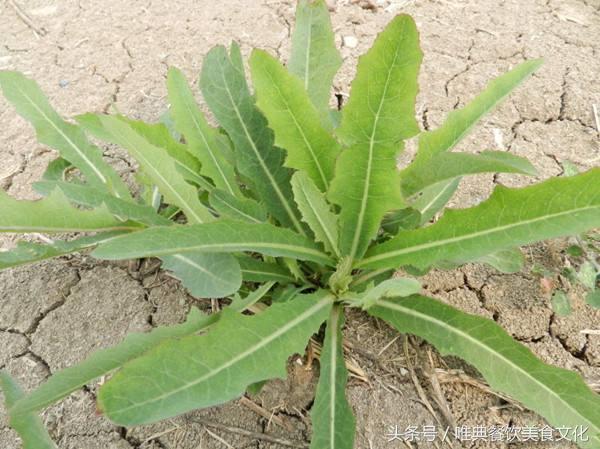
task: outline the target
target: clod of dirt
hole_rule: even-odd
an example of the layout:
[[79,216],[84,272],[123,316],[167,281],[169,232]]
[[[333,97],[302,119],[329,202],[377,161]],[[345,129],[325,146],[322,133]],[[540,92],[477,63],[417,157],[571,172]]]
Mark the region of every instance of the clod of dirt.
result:
[[0,347],[2,350],[0,353],[0,367],[2,367],[11,359],[16,356],[23,354],[26,350],[29,344],[28,339],[24,335],[6,332],[0,332]]
[[148,302],[154,307],[154,311],[152,315],[152,324],[156,326],[163,325],[171,325],[183,322],[190,308],[191,301],[185,290],[179,282],[164,275],[160,276],[151,276],[144,279],[144,284],[145,288],[149,289]]

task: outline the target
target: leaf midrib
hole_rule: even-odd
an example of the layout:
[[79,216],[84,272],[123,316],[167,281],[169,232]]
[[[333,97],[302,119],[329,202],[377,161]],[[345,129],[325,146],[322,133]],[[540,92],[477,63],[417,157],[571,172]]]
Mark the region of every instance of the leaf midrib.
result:
[[325,225],[320,215],[317,211],[313,204],[310,200],[308,195],[305,193],[304,189],[300,187],[301,192],[306,202],[309,206],[314,215],[322,229],[325,234],[330,246],[336,257],[340,257],[338,246],[336,241],[330,233],[329,227]]
[[179,260],[197,269],[207,275],[220,282],[227,282],[227,279],[216,276],[215,274],[187,257],[180,254],[175,254],[170,256]]
[[337,384],[336,386],[337,366],[338,322],[341,309],[339,306],[334,306],[328,326],[331,326],[332,335],[331,344],[331,356],[330,361],[331,367],[329,379],[330,383],[330,389],[331,393],[330,398],[330,412],[329,416],[330,430],[330,448],[335,448],[335,435],[336,405]]
[[532,219],[509,224],[480,231],[457,237],[443,239],[404,248],[397,250],[376,255],[363,259],[356,264],[355,268],[359,268],[375,262],[392,258],[402,255],[408,254],[435,247],[458,242],[498,232],[509,230],[513,228],[530,225],[550,219],[557,218],[564,216],[596,209],[600,209],[600,206],[590,206],[582,208],[573,209]]
[[201,383],[227,369],[233,366],[239,362],[251,356],[256,352],[263,348],[294,328],[317,313],[331,302],[333,295],[328,294],[313,306],[284,325],[257,343],[257,344],[234,357],[230,358],[219,366],[212,369],[200,377],[177,388],[152,398],[120,409],[112,413],[114,415],[125,413],[129,410],[142,407],[148,404],[159,402],[170,396],[194,387],[196,385]]
[[434,317],[417,311],[413,309],[404,307],[398,303],[394,303],[384,300],[379,300],[376,304],[385,308],[398,311],[429,322],[444,328],[450,332],[466,339],[483,350],[500,359],[517,370],[523,375],[535,383],[539,385],[550,394],[555,397],[576,415],[580,417],[595,428],[595,433],[600,432],[600,430],[575,409],[556,392],[527,371],[507,358],[502,354],[494,350],[489,346],[477,339],[455,327],[453,327],[445,322]]

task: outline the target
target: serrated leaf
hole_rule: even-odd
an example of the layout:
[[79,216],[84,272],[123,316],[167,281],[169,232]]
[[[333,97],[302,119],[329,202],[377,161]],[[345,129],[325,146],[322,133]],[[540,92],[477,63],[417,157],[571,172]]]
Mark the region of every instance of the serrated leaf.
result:
[[134,223],[120,221],[114,218],[104,206],[91,210],[75,209],[62,193],[54,190],[48,197],[36,201],[16,200],[0,189],[0,232],[37,232],[48,233],[86,231],[135,230],[140,229],[140,225]]
[[237,183],[234,169],[222,152],[218,140],[218,131],[210,127],[195,101],[193,94],[182,72],[171,66],[167,77],[168,97],[171,104],[170,115],[173,120],[175,129],[185,137],[190,152],[195,155],[202,164],[201,174],[211,179],[217,188],[224,190],[234,196],[241,196]]
[[127,219],[148,225],[168,225],[172,223],[167,219],[158,215],[152,207],[120,199],[107,193],[85,185],[63,182],[56,182],[40,181],[33,184],[34,191],[47,196],[53,189],[57,189],[70,201],[76,204],[92,208],[100,207],[104,205],[109,212],[123,220]]
[[307,223],[314,234],[316,241],[322,242],[329,253],[338,257],[340,254],[338,244],[338,217],[331,211],[331,207],[326,201],[324,196],[306,172],[298,171],[293,175],[291,183],[295,201],[301,213],[303,221]]
[[288,270],[277,264],[267,262],[248,256],[237,256],[242,272],[243,281],[261,282],[274,281],[284,284],[296,281],[295,279]]
[[461,109],[451,112],[442,126],[434,130],[422,133],[419,138],[419,147],[416,157],[407,170],[411,171],[419,168],[435,155],[451,150],[471,129],[482,117],[490,111],[543,64],[541,59],[524,62],[512,70],[492,80],[482,92],[466,106]]
[[83,250],[97,245],[98,243],[107,241],[117,236],[122,235],[122,232],[114,231],[116,232],[107,232],[79,238],[69,241],[58,241],[48,244],[42,244],[24,241],[20,241],[14,249],[7,251],[0,251],[0,270],[21,265],[69,254]]
[[257,224],[222,219],[216,222],[196,225],[160,227],[155,227],[121,237],[101,245],[91,254],[95,257],[106,259],[122,259],[179,254],[190,252],[220,252],[227,253],[243,251],[250,251],[278,257],[288,257],[312,261],[328,265],[333,263],[332,259],[321,250],[313,241],[284,228],[279,228],[267,223]]
[[314,405],[311,410],[311,419],[313,426],[313,432],[310,449],[354,449],[355,419],[351,408],[346,398],[345,390],[348,376],[344,358],[342,329],[344,320],[343,309],[340,305],[335,305],[328,320],[323,348],[320,358],[320,371]]
[[539,184],[519,189],[510,189],[500,186],[495,189],[491,197],[476,207],[459,210],[448,210],[440,220],[428,227],[411,231],[401,231],[394,239],[372,248],[363,260],[356,264],[355,268],[391,268],[403,265],[411,265],[422,269],[437,261],[448,260],[470,261],[500,250],[531,243],[540,240],[581,233],[589,229],[600,226],[600,169],[593,169],[583,174],[565,178],[550,179]]
[[238,171],[252,183],[256,191],[274,217],[286,226],[293,226],[299,233],[304,233],[292,200],[290,183],[291,171],[283,167],[283,151],[273,146],[273,133],[268,129],[266,120],[257,108],[249,91],[241,64],[241,54],[238,46],[233,44],[229,55],[223,46],[214,47],[206,56],[203,64],[200,84],[203,96],[217,119],[234,143]]
[[536,170],[527,159],[502,151],[483,151],[478,154],[459,152],[442,153],[431,158],[428,164],[410,166],[402,173],[402,190],[405,196],[410,196],[428,187],[441,182],[447,182],[452,179],[470,174],[484,173],[488,172],[495,173],[515,173],[527,175],[536,175]]
[[[9,416],[9,425],[16,431],[21,439],[22,445],[22,449],[58,449],[51,439],[41,419],[36,415],[32,413],[28,413],[21,416]],[[11,376],[5,371],[0,371],[0,387],[4,395],[6,409],[10,409],[14,404],[25,395],[21,388]]]
[[47,145],[57,150],[63,158],[70,162],[79,169],[89,184],[99,189],[107,191],[125,199],[131,198],[128,188],[113,169],[103,160],[101,151],[89,142],[80,128],[63,120],[51,106],[36,82],[17,72],[0,71],[0,84],[5,96],[15,107],[18,113],[31,122],[35,129],[39,142]]
[[321,126],[319,113],[304,90],[300,80],[288,72],[280,62],[263,51],[254,50],[250,59],[252,77],[257,99],[257,105],[266,117],[275,135],[275,145],[285,149],[287,153],[285,166],[299,170],[304,170],[322,192],[326,192],[333,177],[336,158],[340,150],[338,143],[328,131]]
[[225,297],[237,291],[241,287],[242,277],[240,266],[236,259],[231,254],[224,254],[193,252],[166,256],[162,256],[163,268],[171,271],[183,284],[192,295],[199,298],[218,298]]
[[219,404],[242,395],[248,385],[270,378],[285,377],[287,358],[294,353],[303,352],[308,339],[327,317],[332,305],[332,296],[326,292],[320,291],[286,303],[273,305],[266,311],[254,316],[246,316],[224,309],[221,318],[206,335],[185,337],[179,340],[164,343],[147,354],[129,363],[101,388],[98,399],[100,409],[113,421],[122,425],[133,425],[147,423],[181,414],[187,411]]
[[421,216],[420,224],[423,225],[429,222],[448,202],[458,188],[461,178],[456,178],[454,179],[429,186],[422,190],[416,198],[413,198],[411,202],[411,206],[420,212]]
[[263,205],[252,199],[234,196],[227,192],[222,190],[214,189],[209,195],[209,200],[210,204],[217,212],[221,216],[233,219],[255,223],[261,223],[267,221],[267,213]]
[[415,135],[418,131],[414,108],[417,91],[417,77],[422,55],[419,48],[418,35],[414,21],[407,15],[398,15],[377,38],[372,48],[359,60],[356,77],[352,84],[350,101],[343,110],[342,122],[336,132],[344,144],[350,146],[341,153],[336,166],[335,175],[328,198],[341,207],[340,220],[340,245],[342,254],[354,259],[361,258],[371,240],[376,234],[384,214],[403,205],[399,174],[396,168],[396,158],[403,145],[402,140]]
[[479,262],[487,264],[495,268],[499,271],[505,273],[515,273],[521,271],[525,263],[525,259],[522,252],[519,248],[511,248],[503,250],[484,256],[478,260]]
[[[118,117],[112,116],[98,116],[101,124],[106,133],[110,136],[110,141],[124,148],[140,165],[144,172],[158,188],[168,203],[178,206],[184,211],[188,220],[193,223],[200,223],[211,221],[213,217],[205,206],[199,201],[196,189],[187,183],[179,172],[173,159],[162,149],[152,144],[136,131],[127,123]],[[95,130],[86,128],[91,132]]]
[[[565,426],[573,429],[577,426],[588,427],[589,442],[579,440],[578,444],[584,448],[600,448],[600,396],[592,392],[579,375],[571,371],[546,365],[534,356],[529,349],[517,342],[498,325],[489,319],[466,314],[436,300],[419,295],[399,300],[380,300],[376,306],[369,309],[369,313],[387,321],[399,331],[416,335],[429,341],[444,355],[452,355],[460,357],[478,369],[493,389],[517,398],[526,407],[540,414],[553,426]],[[571,440],[575,436],[570,432]]]
[[335,45],[334,36],[326,2],[322,0],[313,1],[299,0],[296,10],[295,26],[292,36],[292,47],[290,60],[288,66],[288,70],[303,81],[304,89],[323,118],[324,123],[328,122],[328,114],[330,94],[334,76],[341,65],[342,59]]
[[216,322],[219,318],[219,314],[205,315],[196,308],[191,308],[185,323],[171,326],[158,327],[147,333],[129,333],[122,342],[111,348],[103,349],[93,353],[82,362],[74,366],[66,368],[55,373],[44,383],[31,393],[16,403],[9,411],[15,416],[37,411],[61,399],[82,386],[140,356],[165,341],[193,334]]

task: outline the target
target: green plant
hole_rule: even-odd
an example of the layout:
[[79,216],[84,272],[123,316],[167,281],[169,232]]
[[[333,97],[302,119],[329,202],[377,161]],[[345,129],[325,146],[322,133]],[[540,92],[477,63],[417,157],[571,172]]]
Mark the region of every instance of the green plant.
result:
[[[208,317],[193,309],[185,323],[129,336],[118,346],[97,352],[81,364],[56,373],[44,384],[25,397],[6,373],[1,377],[13,427],[23,435],[25,448],[53,447],[35,413],[101,375],[114,374],[99,390],[98,409],[116,423],[126,426],[147,423],[230,400],[268,379],[285,376],[288,356],[304,351],[307,340],[326,322],[320,378],[314,405],[312,449],[352,449],[355,421],[345,395],[346,374],[341,341],[345,307],[359,307],[401,331],[425,338],[443,353],[459,356],[477,368],[493,388],[514,397],[556,426],[587,426],[589,439],[581,447],[600,448],[600,400],[575,373],[543,364],[491,320],[467,314],[421,294],[416,279],[391,277],[398,266],[418,275],[431,268],[480,261],[508,270],[519,269],[520,253],[514,248],[542,239],[578,234],[600,225],[600,169],[519,189],[497,187],[489,199],[470,209],[442,211],[463,176],[483,172],[535,173],[528,161],[505,152],[486,151],[476,154],[451,151],[473,125],[542,63],[529,60],[496,79],[466,107],[451,113],[439,129],[419,133],[414,111],[421,52],[413,19],[401,14],[390,23],[359,62],[349,101],[341,111],[329,110],[329,87],[340,63],[324,1],[299,1],[291,59],[287,68],[263,51],[255,50],[249,60],[255,98],[247,85],[239,46],[215,47],[205,58],[199,85],[221,128],[212,128],[202,115],[182,74],[172,67],[167,77],[170,108],[163,124],[147,124],[123,117],[88,114],[77,117],[78,126],[65,122],[52,109],[35,83],[17,72],[0,72],[0,85],[6,97],[36,129],[39,140],[61,153],[34,188],[46,197],[38,201],[17,201],[0,192],[0,230],[10,232],[95,232],[90,236],[46,244],[23,242],[13,251],[0,253],[0,267],[5,268],[92,248],[94,257],[113,260],[158,256],[195,296],[230,297],[230,306]],[[139,164],[140,199],[136,199],[83,132],[123,147]],[[399,171],[395,163],[405,140],[418,135],[418,151],[412,163]],[[260,313],[241,314],[259,300],[271,306]]]

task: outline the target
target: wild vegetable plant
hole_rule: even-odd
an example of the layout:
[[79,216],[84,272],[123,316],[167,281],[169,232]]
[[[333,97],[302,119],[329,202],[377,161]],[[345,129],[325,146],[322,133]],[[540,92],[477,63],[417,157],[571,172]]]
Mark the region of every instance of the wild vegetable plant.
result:
[[[80,364],[57,372],[30,394],[24,395],[6,373],[2,378],[12,426],[21,433],[26,448],[53,447],[35,414],[101,375],[112,374],[98,392],[98,409],[117,425],[129,426],[149,423],[234,399],[266,380],[285,376],[288,357],[304,352],[308,339],[326,324],[316,397],[312,411],[312,449],[351,449],[354,445],[355,421],[344,391],[347,377],[342,345],[345,308],[356,307],[400,330],[424,338],[445,354],[461,357],[480,371],[492,388],[513,397],[555,426],[587,426],[589,441],[578,443],[587,448],[600,448],[600,400],[576,373],[544,364],[491,320],[467,314],[422,294],[417,279],[391,276],[400,266],[410,273],[480,261],[504,269],[519,269],[519,246],[545,239],[578,234],[600,225],[600,169],[516,189],[497,186],[490,198],[472,208],[443,210],[463,176],[480,172],[536,173],[528,161],[504,151],[458,152],[451,150],[486,113],[540,66],[540,60],[527,61],[491,82],[470,104],[451,113],[439,129],[421,132],[414,114],[421,54],[415,22],[407,15],[397,16],[376,39],[371,49],[360,58],[348,103],[339,111],[330,109],[330,85],[341,63],[324,1],[299,1],[290,62],[285,66],[265,51],[254,50],[249,60],[253,92],[248,86],[239,45],[213,48],[205,57],[199,82],[202,95],[220,127],[212,127],[200,110],[181,71],[171,67],[167,78],[169,110],[164,123],[148,124],[118,115],[87,114],[77,117],[77,125],[65,122],[51,107],[36,84],[17,72],[0,72],[0,87],[19,113],[33,124],[40,141],[61,153],[34,188],[45,197],[38,201],[17,201],[0,192],[0,230],[10,232],[87,233],[82,237],[45,244],[22,242],[16,249],[0,254],[0,265],[5,268],[93,248],[92,256],[111,260],[156,257],[196,296],[230,298],[222,312],[207,316],[193,308],[185,323],[129,336],[116,347],[99,351]],[[87,140],[86,133],[124,148],[139,165],[138,181],[143,193],[134,198],[129,187],[103,159],[101,151]],[[396,162],[406,140],[418,136],[418,150],[411,164],[398,171]]]

